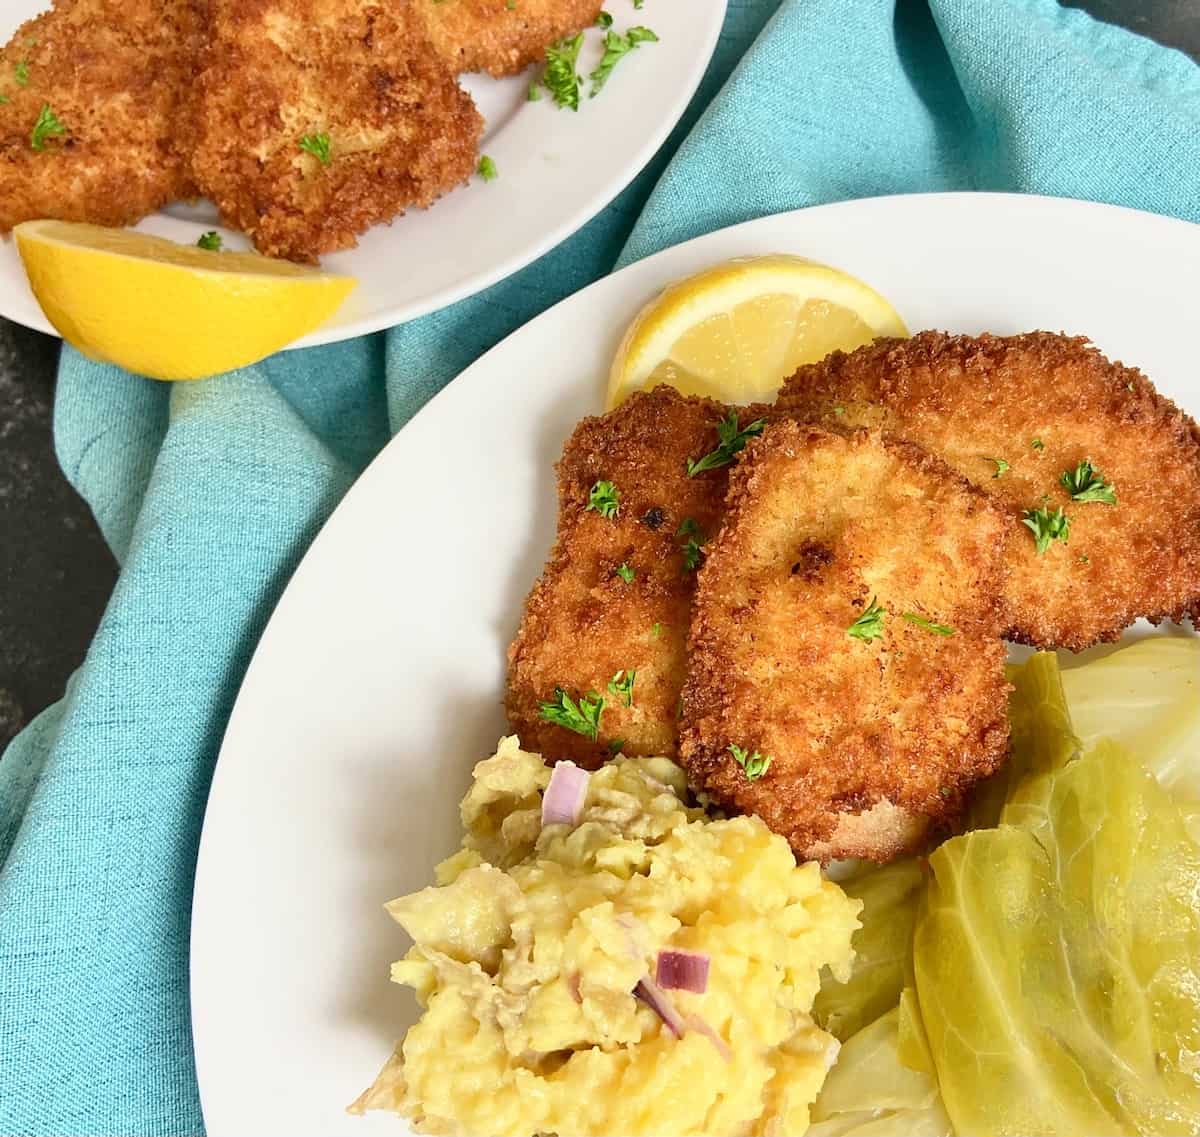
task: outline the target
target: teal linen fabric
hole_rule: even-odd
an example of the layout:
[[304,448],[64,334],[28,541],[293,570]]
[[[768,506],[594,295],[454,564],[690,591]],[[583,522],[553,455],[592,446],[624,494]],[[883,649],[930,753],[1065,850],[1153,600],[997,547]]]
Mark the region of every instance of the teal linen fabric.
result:
[[[203,1131],[190,1042],[187,959],[192,874],[206,793],[224,726],[250,653],[281,590],[316,531],[365,465],[430,396],[507,332],[618,264],[716,227],[783,209],[874,194],[951,189],[1019,190],[1120,203],[1200,221],[1200,71],[1184,56],[1040,0],[732,0],[721,44],[688,116],[646,173],[580,233],[527,269],[476,297],[379,336],[274,358],[220,379],[168,387],[63,353],[56,406],[55,443],[66,474],[91,505],[122,566],[121,579],[85,662],[62,700],[29,726],[0,761],[0,1134],[197,1134]],[[653,26],[653,5],[687,0],[646,0],[645,21]]]

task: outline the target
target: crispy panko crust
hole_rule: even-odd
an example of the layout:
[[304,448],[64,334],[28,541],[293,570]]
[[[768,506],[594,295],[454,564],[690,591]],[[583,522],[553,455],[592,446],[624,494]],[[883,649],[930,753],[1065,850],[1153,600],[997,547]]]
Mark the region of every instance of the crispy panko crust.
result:
[[[680,754],[692,782],[726,807],[757,814],[804,858],[888,860],[912,850],[959,818],[968,789],[1002,764],[1007,748],[1005,650],[1000,638],[1006,520],[989,499],[937,459],[908,443],[862,430],[843,435],[787,421],[774,423],[748,447],[730,478],[726,519],[700,574],[693,610]],[[863,642],[846,631],[874,600],[886,610],[882,638]],[[728,749],[732,745],[772,758],[765,775],[751,782]],[[903,619],[906,612],[954,629],[943,636]]]
[[487,0],[413,0],[434,49],[455,73],[484,71],[498,77],[514,74],[543,58],[547,45],[593,24],[602,6],[599,0]]
[[[0,161],[0,230],[7,231],[22,221],[45,218],[120,226],[132,223],[167,203],[194,193],[186,167],[193,136],[193,88],[207,21],[203,0],[58,0],[52,10],[22,25],[0,53]],[[65,135],[46,137],[43,150],[33,150],[30,135],[43,107],[49,107],[66,129]]]
[[[471,175],[483,122],[470,99],[432,49],[410,4],[399,0],[388,4],[339,0],[214,0],[209,62],[200,79],[201,107],[193,168],[197,183],[217,204],[225,221],[247,233],[262,253],[304,261],[356,244],[356,234],[413,206],[426,206]],[[302,136],[329,134],[332,158],[328,165],[298,147]]]
[[[717,447],[716,426],[728,409],[710,400],[686,397],[666,386],[649,393],[637,393],[608,415],[583,419],[568,441],[558,466],[559,510],[557,540],[543,574],[527,600],[522,625],[510,648],[506,705],[509,717],[525,748],[542,753],[548,762],[568,757],[593,768],[609,756],[609,742],[622,739],[625,755],[676,755],[678,702],[685,674],[685,645],[697,573],[685,569],[680,525],[694,519],[704,536],[712,536],[720,522],[729,467],[720,467],[689,479],[684,465]],[[540,703],[553,700],[558,686],[573,698],[592,690],[606,698],[597,742],[562,727],[541,721]],[[613,481],[620,494],[619,512],[611,520],[587,508],[591,488],[599,480]],[[618,671],[636,669],[631,709],[606,689],[608,682]],[[743,426],[759,416],[763,408],[745,408],[738,413]],[[624,563],[637,573],[627,584],[616,571]]]
[[[1010,526],[1007,637],[1033,645],[1078,650],[1115,638],[1138,617],[1179,620],[1200,615],[1200,429],[1137,370],[1110,362],[1084,339],[1040,332],[1008,337],[970,337],[926,331],[908,340],[886,340],[799,370],[786,384],[778,403],[788,414],[814,423],[876,426],[926,447],[985,491],[1006,510]],[[1058,479],[1086,458],[1114,485],[1118,504],[1074,502]],[[1044,505],[1052,511],[1063,506],[1070,520],[1069,543],[1055,542],[1038,556],[1032,532],[1021,523],[1025,510]],[[994,457],[1011,464],[999,478]]]

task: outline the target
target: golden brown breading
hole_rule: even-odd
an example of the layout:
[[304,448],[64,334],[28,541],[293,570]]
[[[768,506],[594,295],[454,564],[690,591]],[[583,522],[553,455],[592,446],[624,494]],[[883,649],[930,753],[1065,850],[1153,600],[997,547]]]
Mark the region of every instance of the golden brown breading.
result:
[[[714,533],[721,515],[729,467],[719,467],[689,479],[685,461],[713,451],[718,442],[715,427],[728,409],[712,401],[685,397],[667,386],[635,395],[606,416],[583,419],[567,442],[558,469],[559,511],[557,540],[545,570],[528,599],[520,630],[509,650],[507,711],[524,747],[540,752],[550,761],[568,757],[594,768],[609,755],[608,743],[620,739],[628,755],[676,755],[678,703],[685,670],[684,651],[696,574],[684,566],[684,549],[689,536],[679,529],[689,518],[700,528],[696,540]],[[553,700],[559,686],[573,699],[592,690],[606,699],[597,741],[541,720],[540,703]],[[613,481],[620,495],[618,514],[611,519],[587,508],[592,487],[599,480]],[[606,688],[609,680],[619,671],[636,670],[631,709]],[[741,410],[741,426],[749,424],[761,408]],[[628,583],[616,571],[624,564],[636,574]]]
[[[691,781],[726,806],[757,814],[804,858],[888,860],[921,844],[930,829],[957,819],[970,786],[997,768],[1006,754],[1007,728],[1001,593],[1007,526],[1003,514],[978,490],[917,447],[864,431],[844,435],[786,421],[774,423],[748,447],[731,476],[725,522],[700,573],[693,613],[680,752]],[[884,610],[881,639],[863,640],[847,633],[875,600]],[[772,758],[766,773],[752,781],[730,751],[731,745]],[[947,636],[905,619],[905,613],[953,630]]]
[[546,46],[593,24],[602,6],[601,0],[414,0],[434,49],[455,73],[485,71],[497,77],[514,74],[544,57]]
[[[1044,647],[1059,646],[1078,651],[1100,641],[1113,640],[1138,617],[1180,619],[1200,616],[1200,429],[1135,369],[1111,363],[1084,339],[1039,332],[1009,337],[966,337],[926,331],[908,340],[886,340],[799,370],[785,385],[778,406],[805,421],[875,426],[911,440],[937,454],[1005,507],[1011,530],[1007,594],[1010,638]],[[1118,503],[1076,502],[1060,483],[1060,476],[1088,458],[1114,487]],[[1064,509],[1070,521],[1069,542],[1055,541],[1039,556],[1032,532],[1021,523],[1025,509]],[[1009,464],[998,478],[996,458]]]
[[[261,252],[303,261],[356,244],[356,234],[413,206],[425,206],[472,174],[482,121],[471,100],[432,49],[409,3],[355,3],[339,0],[214,0],[209,63],[201,77],[201,114],[193,170],[203,192],[214,199],[226,221],[247,233]],[[322,135],[330,139],[329,163],[299,147],[302,137]]]
[[[186,165],[192,138],[192,92],[206,21],[202,0],[57,0],[52,10],[22,25],[0,53],[0,212],[0,231],[30,219],[45,218],[120,226],[134,222],[168,202],[193,193]],[[44,107],[57,118],[66,133],[45,135],[41,149],[32,148],[32,132]]]

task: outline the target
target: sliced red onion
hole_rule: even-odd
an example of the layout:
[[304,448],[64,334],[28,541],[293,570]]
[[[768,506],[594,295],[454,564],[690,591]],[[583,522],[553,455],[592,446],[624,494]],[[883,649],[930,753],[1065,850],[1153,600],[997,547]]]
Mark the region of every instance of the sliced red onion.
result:
[[634,990],[634,994],[649,1006],[662,1020],[666,1026],[676,1038],[682,1038],[685,1030],[684,1021],[667,996],[650,977],[646,977],[640,980]]
[[705,1020],[701,1016],[694,1014],[689,1014],[684,1017],[685,1025],[689,1028],[703,1034],[710,1039],[720,1055],[727,1062],[731,1062],[733,1058],[732,1050],[718,1032]]
[[658,953],[655,978],[658,985],[665,989],[677,989],[702,994],[706,991],[710,964],[710,958],[707,954],[680,950],[663,950]]
[[554,767],[542,800],[542,825],[562,824],[573,825],[577,824],[584,808],[590,774],[569,761],[559,761]]

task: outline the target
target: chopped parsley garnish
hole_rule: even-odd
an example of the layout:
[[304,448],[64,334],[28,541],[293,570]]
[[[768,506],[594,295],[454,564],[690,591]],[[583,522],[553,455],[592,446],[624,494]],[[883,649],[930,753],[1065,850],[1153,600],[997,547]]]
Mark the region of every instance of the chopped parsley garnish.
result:
[[477,172],[484,182],[490,182],[498,177],[498,170],[494,161],[490,156],[485,155],[481,155],[478,163]]
[[627,584],[632,583],[636,576],[636,570],[632,568],[626,563],[623,563],[615,569],[617,575]]
[[871,602],[867,608],[847,629],[847,636],[869,642],[884,635],[883,624],[884,609],[875,602],[877,598],[873,597]]
[[636,26],[631,28],[624,34],[611,30],[606,31],[603,42],[604,51],[600,61],[589,76],[592,85],[588,97],[595,97],[605,85],[617,63],[640,43],[658,41],[657,35],[648,28]]
[[832,408],[836,416],[843,416],[845,413],[845,407],[839,405]]
[[48,104],[43,104],[30,136],[30,145],[32,150],[39,151],[45,150],[46,142],[49,138],[61,136],[67,134],[67,129],[54,113]]
[[985,457],[984,460],[995,464],[997,471],[992,475],[993,479],[998,479],[1011,468],[1009,462],[1002,458],[994,457]]
[[1045,449],[1045,443],[1039,438],[1033,438],[1030,443],[1031,448],[1035,450],[1041,451]]
[[704,538],[703,534],[695,520],[687,517],[680,525],[676,533],[676,539],[684,538],[682,547],[683,561],[685,571],[693,571],[698,568],[704,556],[703,548]]
[[735,744],[730,744],[728,748],[734,759],[743,770],[748,781],[755,781],[762,777],[771,765],[772,759],[771,755],[763,756],[757,751],[750,753]]
[[948,637],[954,635],[954,629],[949,626],[933,622],[915,613],[905,612],[900,615],[904,620],[935,634]]
[[1045,505],[1037,509],[1024,511],[1023,523],[1034,533],[1037,555],[1043,555],[1053,541],[1067,542],[1069,538],[1070,520],[1061,507],[1052,513]]
[[540,101],[542,97],[541,88],[536,78],[530,82],[527,93],[527,101]]
[[600,717],[605,705],[605,700],[594,692],[580,696],[576,704],[562,688],[555,688],[555,701],[540,703],[540,719],[582,735],[595,742],[598,737]]
[[620,493],[613,482],[599,479],[592,487],[589,494],[589,499],[585,511],[590,510],[598,512],[601,516],[607,519],[615,518],[619,510]]
[[607,685],[609,692],[615,697],[619,698],[627,708],[633,705],[633,689],[637,670],[631,669],[627,671],[623,669],[613,675]]
[[1100,471],[1094,468],[1089,460],[1085,459],[1079,463],[1073,471],[1063,471],[1059,481],[1075,501],[1084,502],[1098,502],[1115,505],[1117,500],[1114,487],[1106,481]]
[[652,634],[655,639],[659,638],[662,633],[663,626],[660,622],[656,622],[652,628]]
[[735,455],[744,449],[750,438],[761,434],[766,426],[765,420],[759,419],[748,424],[745,428],[739,429],[737,412],[731,410],[728,416],[716,424],[719,445],[712,451],[697,460],[687,459],[686,468],[688,478],[694,477],[703,472],[729,464]]
[[614,757],[618,755],[624,745],[626,740],[622,738],[613,738],[607,745],[607,747],[610,757]]
[[605,29],[611,28],[613,23],[613,17],[607,11],[601,10],[598,14],[595,22],[595,26]]
[[0,93],[0,105],[8,104],[12,100],[7,96]]
[[580,78],[576,71],[576,65],[580,49],[584,40],[583,32],[571,37],[567,37],[546,47],[546,65],[541,79],[557,106],[578,110],[580,94]]
[[329,134],[325,132],[303,135],[298,142],[299,149],[313,155],[324,166],[328,166],[331,162],[331,139]]
[[14,67],[14,80],[19,86],[24,87],[28,85],[29,79],[29,65],[28,61],[23,59],[17,62]]
[[517,6],[517,0],[506,0],[505,6],[508,11],[512,11],[516,10]]
[[633,6],[636,10],[640,10],[643,8],[644,0],[633,0]]
[[221,235],[216,231],[208,231],[201,235],[196,243],[199,248],[211,251],[220,251],[222,247],[223,241]]

